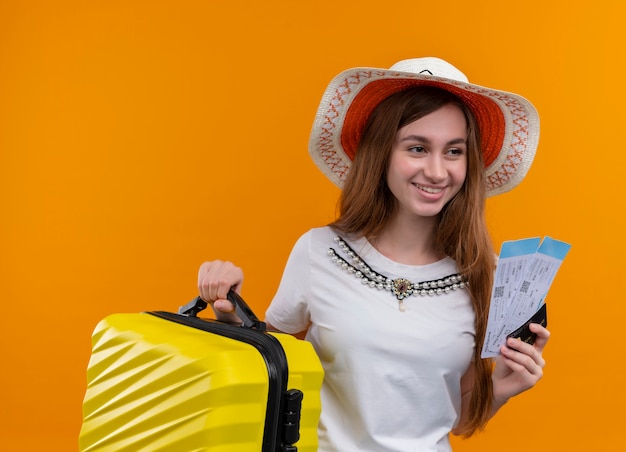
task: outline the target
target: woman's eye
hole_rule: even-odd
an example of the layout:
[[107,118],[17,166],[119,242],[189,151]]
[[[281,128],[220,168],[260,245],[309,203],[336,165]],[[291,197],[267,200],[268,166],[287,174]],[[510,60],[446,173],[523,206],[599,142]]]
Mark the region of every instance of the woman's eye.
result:
[[421,146],[413,146],[409,148],[409,151],[417,153],[421,153],[425,152],[425,148]]
[[452,155],[463,155],[463,150],[458,148],[452,148],[448,150],[448,153]]

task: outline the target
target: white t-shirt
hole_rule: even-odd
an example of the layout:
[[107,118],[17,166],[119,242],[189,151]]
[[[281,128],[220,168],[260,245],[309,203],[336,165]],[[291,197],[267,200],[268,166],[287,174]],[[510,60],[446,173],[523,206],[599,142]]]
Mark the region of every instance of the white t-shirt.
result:
[[[447,294],[430,296],[411,296],[405,300],[406,312],[399,311],[398,301],[391,292],[370,287],[332,261],[328,249],[333,247],[339,255],[344,255],[334,241],[336,234],[329,226],[308,231],[297,241],[288,260],[280,286],[266,314],[267,322],[282,331],[294,334],[309,328],[306,339],[312,343],[322,363],[325,373],[322,391],[322,411],[319,429],[319,451],[359,452],[366,451],[450,451],[448,434],[458,421],[461,407],[460,380],[471,362],[474,346],[474,312],[466,289],[454,290]],[[425,266],[411,266],[397,263],[383,256],[364,239],[354,241],[342,237],[359,256],[375,271],[391,278],[405,278],[412,282],[435,280],[457,272],[456,264],[450,257]]]

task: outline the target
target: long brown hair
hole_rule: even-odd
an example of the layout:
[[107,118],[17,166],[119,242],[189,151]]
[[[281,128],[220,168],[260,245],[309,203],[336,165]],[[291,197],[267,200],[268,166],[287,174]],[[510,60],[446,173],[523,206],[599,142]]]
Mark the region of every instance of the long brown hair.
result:
[[330,225],[341,232],[371,239],[377,236],[387,225],[397,208],[397,201],[387,186],[386,178],[392,147],[397,131],[406,125],[431,113],[448,104],[456,105],[464,112],[468,126],[467,137],[468,157],[466,178],[460,191],[444,208],[440,214],[435,240],[435,246],[454,260],[469,284],[468,288],[475,314],[474,380],[468,422],[462,427],[461,434],[469,436],[485,426],[490,416],[492,399],[491,360],[482,360],[480,354],[486,328],[489,303],[495,265],[495,257],[484,217],[485,203],[485,180],[479,130],[474,115],[469,107],[452,93],[433,86],[418,86],[394,94],[379,104],[370,115],[340,197],[338,218]]

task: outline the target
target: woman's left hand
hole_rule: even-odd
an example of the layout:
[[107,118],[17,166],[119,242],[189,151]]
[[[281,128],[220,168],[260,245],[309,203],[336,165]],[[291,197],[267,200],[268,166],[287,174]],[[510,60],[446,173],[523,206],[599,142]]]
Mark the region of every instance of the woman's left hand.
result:
[[494,399],[498,404],[503,404],[510,398],[533,387],[542,377],[545,364],[542,353],[550,335],[548,330],[538,324],[530,324],[530,330],[537,335],[533,346],[518,339],[509,338],[504,346],[500,349],[501,355],[496,358],[496,365],[492,376]]

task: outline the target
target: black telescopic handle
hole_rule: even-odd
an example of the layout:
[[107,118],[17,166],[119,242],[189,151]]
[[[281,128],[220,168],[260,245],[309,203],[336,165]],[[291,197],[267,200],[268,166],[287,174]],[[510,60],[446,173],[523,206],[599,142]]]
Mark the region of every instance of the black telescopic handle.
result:
[[[231,289],[227,295],[228,300],[234,305],[236,314],[242,321],[241,326],[251,329],[262,331],[266,331],[266,324],[258,319],[258,318],[247,304],[237,293],[232,290]],[[197,317],[197,314],[205,309],[209,304],[199,296],[185,305],[180,307],[178,311],[179,314],[191,317]]]

